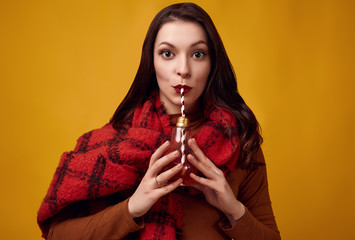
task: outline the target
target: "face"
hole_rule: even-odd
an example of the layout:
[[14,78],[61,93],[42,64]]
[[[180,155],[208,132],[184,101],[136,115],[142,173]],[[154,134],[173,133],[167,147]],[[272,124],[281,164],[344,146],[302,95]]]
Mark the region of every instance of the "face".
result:
[[198,107],[198,100],[205,88],[211,67],[211,62],[209,52],[207,36],[203,28],[197,23],[178,20],[164,24],[158,32],[154,46],[154,66],[159,89],[160,100],[163,102],[168,114],[173,114],[180,113],[181,105],[180,89],[184,87],[185,107],[186,112],[194,112]]

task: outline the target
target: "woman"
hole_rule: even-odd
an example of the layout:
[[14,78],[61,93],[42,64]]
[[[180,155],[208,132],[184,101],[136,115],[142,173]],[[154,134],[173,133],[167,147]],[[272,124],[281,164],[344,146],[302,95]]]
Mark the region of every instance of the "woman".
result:
[[[141,62],[133,83],[127,95],[116,111],[109,124],[100,129],[94,130],[81,136],[74,151],[63,154],[52,183],[38,213],[38,222],[46,239],[256,239],[280,239],[269,198],[265,165],[260,146],[262,139],[258,132],[258,122],[237,91],[236,78],[222,42],[212,21],[204,10],[192,3],[170,5],[159,12],[151,23],[143,46]],[[188,161],[200,171],[201,175],[189,174],[195,183],[187,187],[179,187],[183,180],[168,181],[182,169],[181,163],[165,171],[166,166],[181,155],[177,151],[164,155],[168,148],[171,129],[180,111],[180,92],[181,87],[185,89],[185,102],[187,115],[191,122],[192,139],[187,142],[194,154],[187,155]]]

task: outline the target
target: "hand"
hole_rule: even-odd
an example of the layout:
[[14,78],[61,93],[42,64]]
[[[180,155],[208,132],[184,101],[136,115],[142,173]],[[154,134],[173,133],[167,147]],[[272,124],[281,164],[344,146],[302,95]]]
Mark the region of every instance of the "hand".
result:
[[175,189],[181,184],[183,180],[181,178],[169,184],[166,182],[183,168],[181,163],[168,170],[164,172],[160,173],[163,168],[168,164],[174,160],[179,156],[179,152],[177,151],[172,152],[164,156],[162,155],[168,150],[170,143],[167,141],[157,149],[152,155],[150,160],[148,169],[145,175],[134,193],[129,200],[128,204],[128,208],[132,218],[136,218],[143,215],[157,202],[159,198],[169,193]]
[[244,205],[236,199],[233,192],[222,171],[214,165],[214,163],[206,157],[202,151],[198,146],[195,139],[191,139],[187,142],[196,157],[191,154],[187,156],[189,162],[197,168],[205,177],[200,177],[191,172],[190,177],[197,182],[191,186],[196,188],[200,190],[204,195],[208,203],[215,207],[224,213],[229,220],[232,226],[239,219],[244,215],[245,211]]

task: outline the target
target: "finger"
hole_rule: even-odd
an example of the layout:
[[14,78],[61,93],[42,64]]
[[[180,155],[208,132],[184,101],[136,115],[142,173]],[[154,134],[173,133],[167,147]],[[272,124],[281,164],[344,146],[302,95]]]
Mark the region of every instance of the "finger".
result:
[[158,160],[168,149],[170,145],[170,143],[171,142],[167,141],[163,143],[152,155],[150,159],[149,167],[154,164],[154,162]]
[[199,183],[198,184],[195,180],[195,182],[191,184],[187,184],[186,186],[192,187],[197,189],[202,192],[203,192],[203,190],[204,186]]
[[202,191],[203,186],[206,186],[207,187],[216,191],[217,191],[215,182],[212,180],[201,177],[196,175],[197,174],[191,173],[190,172],[190,177],[194,180],[199,184],[202,185],[202,186],[195,185],[199,187],[197,188],[200,189]]
[[196,156],[198,160],[202,162],[208,166],[212,167],[216,167],[215,166],[212,161],[209,160],[198,146],[195,139],[193,138],[188,141],[188,144],[193,152]]
[[175,166],[161,173],[157,176],[157,178],[159,177],[158,181],[159,183],[163,183],[166,182],[180,171],[181,171],[181,170],[183,166],[181,163],[180,163]]
[[155,176],[167,165],[178,158],[180,154],[179,151],[176,150],[176,151],[170,153],[162,157],[157,160],[152,164],[150,174],[153,176]]
[[179,185],[180,186],[183,181],[183,180],[184,179],[180,178],[178,179],[172,183],[157,189],[157,190],[159,193],[160,197],[165,195],[176,189]]
[[207,166],[203,163],[199,161],[191,154],[190,153],[187,157],[188,161],[198,169],[202,174],[208,178],[212,179],[216,179],[219,175],[217,172],[217,170],[221,171],[220,170],[214,166],[213,167]]

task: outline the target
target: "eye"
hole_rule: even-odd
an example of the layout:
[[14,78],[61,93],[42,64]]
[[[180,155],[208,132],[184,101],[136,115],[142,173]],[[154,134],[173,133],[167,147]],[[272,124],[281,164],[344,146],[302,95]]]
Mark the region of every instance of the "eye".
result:
[[205,53],[202,51],[197,51],[193,53],[192,56],[194,58],[200,59],[204,57],[205,55],[206,57],[206,53]]
[[163,58],[169,59],[173,57],[174,55],[171,51],[167,50],[163,50],[158,53],[163,56]]

